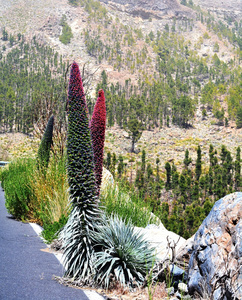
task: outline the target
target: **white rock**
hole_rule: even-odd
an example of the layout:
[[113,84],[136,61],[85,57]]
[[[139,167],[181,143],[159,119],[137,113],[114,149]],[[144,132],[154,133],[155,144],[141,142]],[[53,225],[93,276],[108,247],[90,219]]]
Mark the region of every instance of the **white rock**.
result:
[[167,230],[162,223],[160,225],[155,227],[151,226],[151,227],[142,228],[136,227],[136,230],[140,230],[141,233],[144,234],[144,238],[149,242],[152,247],[155,247],[158,260],[162,261],[163,260],[167,258],[171,259],[172,257],[172,252],[170,248],[168,246],[168,239],[172,246],[173,245],[177,242],[176,249],[179,249],[181,246],[186,240],[175,233]]
[[186,284],[184,283],[179,283],[178,286],[178,290],[182,293],[188,293],[188,288]]
[[113,176],[110,171],[103,167],[102,179],[101,186],[101,192],[103,192],[107,191],[108,188],[113,187],[114,183],[114,180]]

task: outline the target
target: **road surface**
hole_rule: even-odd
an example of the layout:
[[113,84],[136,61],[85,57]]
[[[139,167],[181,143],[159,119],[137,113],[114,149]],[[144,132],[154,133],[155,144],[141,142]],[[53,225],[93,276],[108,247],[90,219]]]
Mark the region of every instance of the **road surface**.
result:
[[[57,259],[54,254],[42,251],[47,248],[46,244],[42,241],[29,224],[16,221],[6,212],[4,194],[0,186],[0,300],[86,300],[90,299],[82,290],[64,286],[52,279],[53,275],[59,276],[63,276],[63,267]],[[98,293],[96,298],[100,299]],[[96,299],[95,296],[91,298]]]

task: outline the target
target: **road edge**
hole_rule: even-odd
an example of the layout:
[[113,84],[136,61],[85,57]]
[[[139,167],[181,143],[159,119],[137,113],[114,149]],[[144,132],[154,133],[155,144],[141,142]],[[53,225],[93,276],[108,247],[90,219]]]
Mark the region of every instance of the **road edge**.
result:
[[[82,289],[86,296],[89,300],[105,300],[105,298],[95,291],[91,290],[88,290]],[[43,231],[43,228],[39,225],[35,223],[29,223],[29,224],[33,229],[38,236],[44,241],[48,248],[50,247],[41,236],[41,232]],[[64,270],[63,261],[63,255],[61,253],[57,253],[53,252],[53,253],[63,267]]]

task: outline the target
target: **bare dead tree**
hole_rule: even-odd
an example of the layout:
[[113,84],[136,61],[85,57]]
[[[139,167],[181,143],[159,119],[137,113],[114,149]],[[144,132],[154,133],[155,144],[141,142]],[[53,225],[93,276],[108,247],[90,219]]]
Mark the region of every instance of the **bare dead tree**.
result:
[[[151,273],[153,273],[152,280],[152,282],[155,282],[163,273],[164,275],[165,270],[168,270],[170,264],[175,264],[176,256],[176,247],[181,237],[179,236],[178,240],[176,242],[173,240],[169,240],[169,238],[167,235],[167,252],[163,261],[159,262],[155,265],[153,269],[151,269],[149,273],[146,277],[143,283],[142,288],[146,287],[148,282],[148,277],[149,279],[151,277]],[[170,250],[172,254],[170,259],[169,255],[170,252]]]
[[83,86],[85,89],[85,94],[88,95],[89,95],[91,86],[91,84],[93,81],[94,76],[96,73],[100,68],[101,67],[97,67],[94,71],[94,72],[91,73],[89,69],[86,69],[86,62],[83,66],[82,71],[82,76]]
[[60,103],[60,99],[57,95],[49,94],[46,95],[42,94],[39,98],[35,105],[34,110],[34,131],[33,133],[35,137],[41,139],[44,133],[46,126],[51,115],[55,116],[54,128],[53,133],[53,142],[52,151],[56,157],[60,156],[62,157],[64,153],[64,149],[66,141],[67,123],[65,110],[64,107],[64,103]]

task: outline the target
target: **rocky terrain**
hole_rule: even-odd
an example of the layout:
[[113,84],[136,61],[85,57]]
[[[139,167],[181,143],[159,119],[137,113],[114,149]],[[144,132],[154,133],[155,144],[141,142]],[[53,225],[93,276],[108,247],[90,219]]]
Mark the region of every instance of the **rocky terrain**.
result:
[[[50,46],[64,56],[62,60],[71,61],[76,60],[80,65],[87,64],[89,71],[99,69],[93,78],[93,90],[100,77],[101,71],[104,69],[108,74],[111,82],[124,81],[130,78],[135,83],[138,76],[136,73],[132,74],[129,70],[121,70],[117,72],[111,65],[104,62],[100,63],[92,56],[87,53],[83,32],[88,28],[97,29],[98,25],[95,20],[88,24],[88,14],[82,6],[74,7],[69,4],[67,0],[39,1],[23,0],[8,1],[0,0],[0,32],[4,28],[11,33],[16,35],[19,33],[24,34],[27,39],[36,36],[38,40]],[[196,45],[199,39],[206,32],[207,28],[198,21],[195,22],[196,18],[194,10],[180,4],[177,0],[161,1],[154,0],[152,1],[128,1],[122,0],[110,1],[106,0],[101,2],[108,11],[108,17],[113,20],[119,18],[121,23],[135,29],[141,29],[144,35],[148,34],[151,30],[155,32],[163,29],[166,24],[172,27],[174,15],[179,20],[194,19],[194,24],[192,31],[180,32],[186,40],[190,42],[192,48]],[[217,42],[220,48],[219,52],[217,53],[218,57],[224,61],[228,61],[236,55],[232,45],[225,43],[214,34],[209,32],[211,38],[205,41],[197,51],[201,57],[213,54],[213,45]],[[73,32],[73,37],[70,44],[65,45],[60,42],[59,37],[61,33],[61,27],[60,22],[63,15],[66,15],[67,21]],[[218,7],[235,7],[235,11],[241,12],[238,0],[234,0],[233,5],[228,1],[223,1],[228,5]],[[148,49],[152,64],[155,62],[155,55],[150,48]],[[131,48],[133,52],[138,51],[140,46],[139,43]],[[209,8],[209,0],[207,4]]]
[[242,217],[241,213],[242,209],[242,193],[235,193],[226,196],[215,203],[213,208],[196,233],[192,249],[192,254],[189,263],[189,276],[188,287],[191,294],[207,295],[213,299],[241,299],[242,295],[242,284],[241,256],[242,246],[241,241]]
[[234,20],[240,21],[241,17],[242,6],[240,0],[229,0],[225,1],[215,0],[214,1],[208,0],[193,0],[194,3],[202,8],[205,8],[221,17],[225,15],[230,17]]
[[158,18],[160,19],[165,16],[171,16],[169,17],[175,16],[180,18],[185,17],[191,18],[195,16],[195,13],[190,9],[180,5],[180,3],[176,0],[165,1],[153,0],[149,1],[145,0],[140,0],[136,1],[132,0],[115,0],[111,1],[107,0],[100,0],[103,2],[121,11],[125,11],[129,13],[134,16],[139,16],[145,19],[152,17]]

